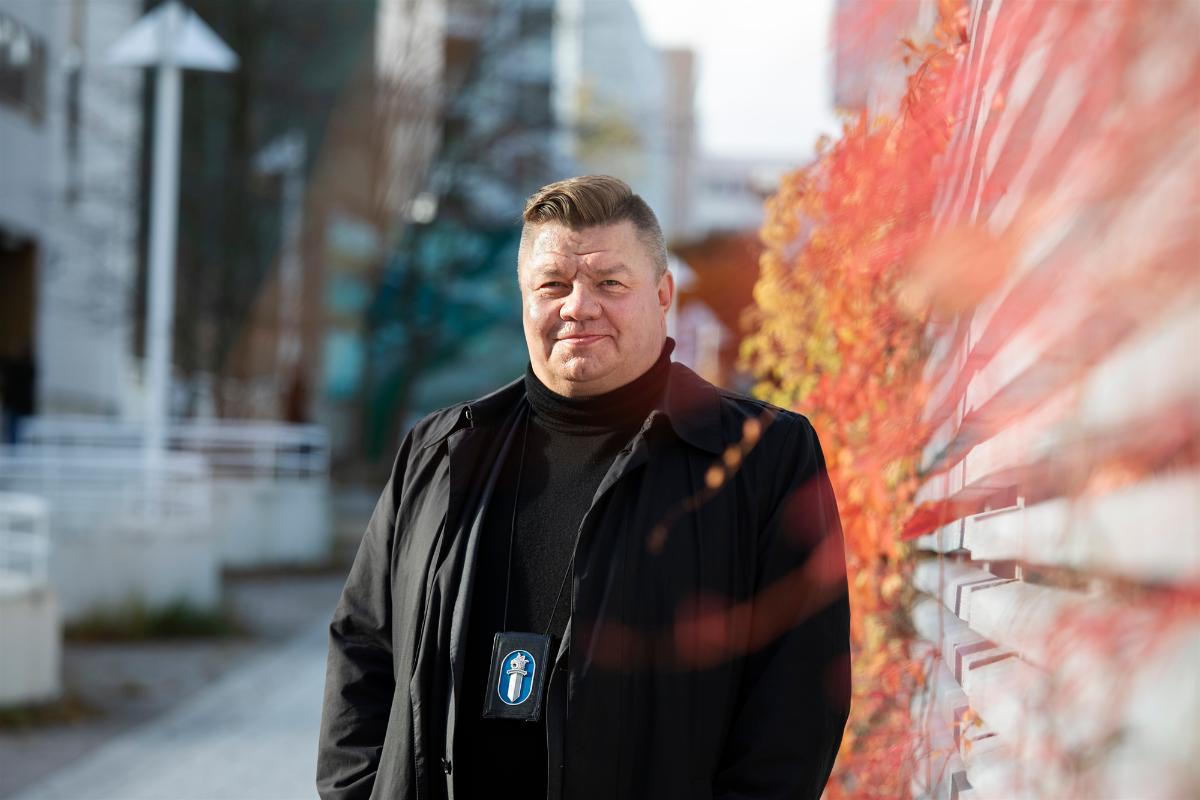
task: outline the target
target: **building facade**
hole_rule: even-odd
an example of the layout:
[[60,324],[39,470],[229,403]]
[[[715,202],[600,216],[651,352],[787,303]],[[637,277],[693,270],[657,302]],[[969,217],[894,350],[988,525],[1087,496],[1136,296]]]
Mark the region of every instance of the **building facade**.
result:
[[683,136],[676,125],[690,116],[690,97],[682,99],[693,90],[689,64],[677,57],[673,60],[648,40],[630,0],[559,0],[555,36],[555,105],[563,151],[578,173],[605,173],[623,177],[656,210],[669,240],[686,225],[673,201],[680,199],[673,181],[672,168],[677,166],[671,146],[690,146],[691,137]]
[[34,411],[123,413],[136,402],[136,370],[132,354],[131,302],[137,251],[142,74],[104,63],[104,50],[140,16],[140,1],[35,3],[0,1],[0,174],[4,175],[0,199],[0,357],[4,364],[4,405],[10,416]]

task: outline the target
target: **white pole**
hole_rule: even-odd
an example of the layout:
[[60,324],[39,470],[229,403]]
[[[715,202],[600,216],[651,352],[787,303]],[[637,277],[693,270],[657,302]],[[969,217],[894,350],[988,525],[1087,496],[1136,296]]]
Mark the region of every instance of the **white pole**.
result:
[[109,50],[108,61],[116,65],[155,68],[154,144],[151,186],[147,306],[144,345],[144,458],[146,473],[148,510],[159,513],[170,400],[176,244],[179,195],[179,166],[182,100],[181,70],[186,68],[229,72],[237,67],[238,57],[200,18],[182,6],[178,0],[168,0],[147,13],[116,41]]
[[[178,208],[181,99],[181,68],[170,60],[157,66],[149,243],[148,318],[145,334],[146,376],[146,457],[150,476],[159,472],[165,446],[171,372],[174,301],[174,282]],[[179,6],[171,2],[165,8],[167,18],[163,28],[166,41],[171,42],[182,21]]]

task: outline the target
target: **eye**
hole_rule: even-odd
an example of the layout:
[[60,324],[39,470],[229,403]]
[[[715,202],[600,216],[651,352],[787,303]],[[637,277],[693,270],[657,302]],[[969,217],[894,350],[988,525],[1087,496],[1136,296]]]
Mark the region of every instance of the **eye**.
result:
[[624,285],[621,282],[615,279],[607,279],[602,281],[602,285],[613,286],[619,287]]

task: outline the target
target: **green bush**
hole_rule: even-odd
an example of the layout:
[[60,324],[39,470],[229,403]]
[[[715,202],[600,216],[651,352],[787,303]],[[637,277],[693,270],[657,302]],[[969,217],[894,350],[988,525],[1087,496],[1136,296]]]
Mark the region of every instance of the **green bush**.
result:
[[66,626],[64,632],[65,638],[76,641],[144,640],[195,637],[233,636],[246,632],[233,614],[225,607],[215,609],[199,608],[185,600],[177,600],[168,605],[150,608],[141,600],[131,600],[119,606],[96,611]]

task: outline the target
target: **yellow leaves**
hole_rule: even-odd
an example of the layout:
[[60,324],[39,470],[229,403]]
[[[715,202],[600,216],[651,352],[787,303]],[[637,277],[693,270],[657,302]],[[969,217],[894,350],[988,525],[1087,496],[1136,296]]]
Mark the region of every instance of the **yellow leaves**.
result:
[[883,649],[888,633],[881,620],[875,616],[870,616],[865,621],[865,627],[866,635],[863,643],[864,649],[870,652],[878,652]]
[[866,572],[859,572],[854,574],[851,580],[852,586],[856,590],[856,594],[861,594],[861,591],[869,587],[871,580],[871,575]]
[[843,344],[852,345],[859,340],[858,333],[852,325],[847,324],[839,326],[836,330],[837,337]]
[[881,595],[886,602],[894,602],[897,598],[904,585],[903,579],[899,573],[890,573],[884,580],[881,585]]
[[807,374],[798,381],[796,389],[795,396],[797,403],[801,403],[812,394],[816,387],[820,376],[813,374]]
[[956,722],[960,732],[959,745],[964,756],[970,753],[972,748],[974,739],[964,734],[973,728],[983,726],[982,720],[974,709],[967,707],[958,718]]

